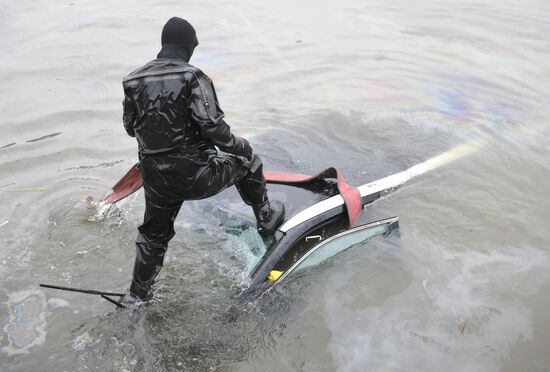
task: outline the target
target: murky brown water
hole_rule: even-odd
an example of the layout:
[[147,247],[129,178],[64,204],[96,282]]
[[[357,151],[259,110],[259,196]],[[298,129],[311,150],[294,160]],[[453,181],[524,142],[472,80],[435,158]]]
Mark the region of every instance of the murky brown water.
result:
[[[550,99],[550,5],[543,1],[311,1],[165,1],[155,4],[144,2],[53,1],[39,2],[3,1],[0,10],[0,113],[0,303],[2,328],[0,370],[90,370],[355,371],[548,371],[550,367],[550,271],[550,211]],[[142,193],[124,202],[105,221],[90,221],[95,213],[82,202],[89,195],[99,200],[137,158],[134,140],[126,136],[121,123],[122,76],[157,55],[162,24],[173,14],[189,19],[197,28],[200,44],[192,61],[213,77],[228,120],[237,134],[247,135],[270,169],[311,172],[334,164],[355,184],[361,184],[407,168],[460,143],[479,137],[490,142],[482,151],[417,179],[369,208],[372,216],[399,215],[401,222],[400,238],[373,240],[367,247],[350,251],[331,265],[285,286],[262,304],[250,304],[235,322],[222,315],[240,286],[254,240],[238,240],[224,228],[235,219],[219,209],[250,213],[230,191],[213,200],[184,204],[156,292],[156,299],[138,312],[116,312],[113,306],[94,297],[38,289],[39,282],[123,291],[128,284],[134,253],[133,243],[143,210]]]

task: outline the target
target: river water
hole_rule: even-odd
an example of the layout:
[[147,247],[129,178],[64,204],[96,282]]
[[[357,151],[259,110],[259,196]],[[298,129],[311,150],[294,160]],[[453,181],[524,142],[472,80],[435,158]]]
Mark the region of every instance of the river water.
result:
[[[550,230],[550,131],[547,121],[550,116],[550,6],[545,0],[335,1],[163,1],[157,2],[68,0],[32,1],[2,1],[0,9],[0,113],[0,322],[2,326],[0,370],[5,371],[170,371],[174,370],[259,371],[548,371],[550,367]],[[367,208],[368,216],[400,216],[400,236],[376,239],[337,258],[334,262],[282,287],[263,302],[246,304],[234,320],[224,313],[246,281],[244,273],[259,242],[251,229],[237,237],[231,231],[231,223],[246,224],[251,214],[231,190],[212,200],[184,203],[152,302],[133,312],[121,311],[97,297],[38,288],[40,282],[124,292],[129,283],[134,254],[133,242],[143,214],[143,193],[138,193],[111,210],[105,219],[95,219],[97,202],[136,160],[136,142],[125,134],[121,123],[122,77],[157,55],[163,22],[175,14],[194,23],[200,42],[192,61],[214,79],[227,120],[237,134],[247,136],[269,169],[312,173],[328,166],[337,166],[352,183],[359,185],[398,172],[467,141],[481,138],[488,144],[476,153],[412,181]],[[284,189],[271,188],[275,196],[286,199]]]

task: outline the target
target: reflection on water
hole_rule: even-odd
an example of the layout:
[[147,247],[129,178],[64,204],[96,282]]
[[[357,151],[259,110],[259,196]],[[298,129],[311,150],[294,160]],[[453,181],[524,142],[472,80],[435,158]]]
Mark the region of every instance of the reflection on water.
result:
[[[247,0],[210,3],[165,1],[153,7],[125,0],[114,3],[50,1],[39,6],[26,0],[4,3],[0,11],[1,74],[0,125],[0,259],[2,343],[1,370],[209,370],[312,370],[316,371],[409,370],[542,370],[550,365],[548,307],[549,216],[550,140],[547,119],[550,115],[549,26],[550,5],[538,0],[488,2],[479,0],[453,1],[282,1],[272,4]],[[201,43],[192,61],[213,77],[228,121],[237,134],[247,136],[269,169],[310,173],[336,165],[351,183],[362,184],[403,170],[460,144],[481,138],[489,144],[477,153],[415,180],[367,209],[372,219],[396,215],[400,218],[400,239],[374,239],[366,249],[351,250],[333,264],[283,286],[259,303],[241,303],[239,316],[225,314],[246,282],[245,273],[265,248],[254,233],[252,213],[231,189],[211,201],[184,202],[153,301],[135,312],[117,312],[111,304],[91,295],[36,290],[38,282],[117,291],[127,289],[134,255],[133,242],[143,214],[143,193],[128,198],[99,218],[96,201],[136,162],[136,141],[126,136],[121,123],[122,77],[157,54],[162,24],[173,14],[187,18],[196,26]],[[302,196],[286,194],[281,187],[273,186],[269,190],[295,212]]]
[[8,341],[8,345],[2,347],[2,351],[9,355],[26,354],[30,352],[30,348],[38,346],[44,343],[46,336],[46,323],[45,319],[46,305],[46,301],[43,293],[37,292],[25,291],[11,294],[10,298],[6,303],[9,315],[9,319],[4,328]]

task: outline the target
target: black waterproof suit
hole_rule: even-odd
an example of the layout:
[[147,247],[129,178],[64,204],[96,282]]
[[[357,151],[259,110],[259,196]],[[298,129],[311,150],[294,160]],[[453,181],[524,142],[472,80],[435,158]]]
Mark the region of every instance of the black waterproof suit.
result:
[[[176,45],[164,45],[158,57],[124,78],[123,83],[125,95],[123,121],[128,134],[137,139],[140,159],[139,168],[144,181],[146,208],[144,222],[140,227],[136,244],[137,252],[130,292],[144,299],[161,267],[169,240],[174,236],[174,221],[184,200],[194,200],[209,197],[232,185],[236,185],[243,200],[250,205],[260,204],[267,200],[265,180],[263,176],[261,160],[252,151],[247,141],[232,134],[220,107],[212,81],[199,69],[187,63],[188,55]],[[216,147],[226,152],[231,154],[219,154]]]

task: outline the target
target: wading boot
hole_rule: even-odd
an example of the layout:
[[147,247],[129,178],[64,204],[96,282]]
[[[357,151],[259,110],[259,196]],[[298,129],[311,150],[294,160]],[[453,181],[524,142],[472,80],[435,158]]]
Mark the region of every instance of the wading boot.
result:
[[132,280],[129,291],[128,290],[127,294],[136,299],[138,299],[142,301],[146,301],[152,298],[152,293],[151,293],[133,280]]
[[284,205],[281,201],[275,200],[271,201],[267,200],[260,204],[251,204],[257,221],[257,229],[260,235],[264,238],[266,238],[272,235],[283,221],[285,216],[285,210]]

